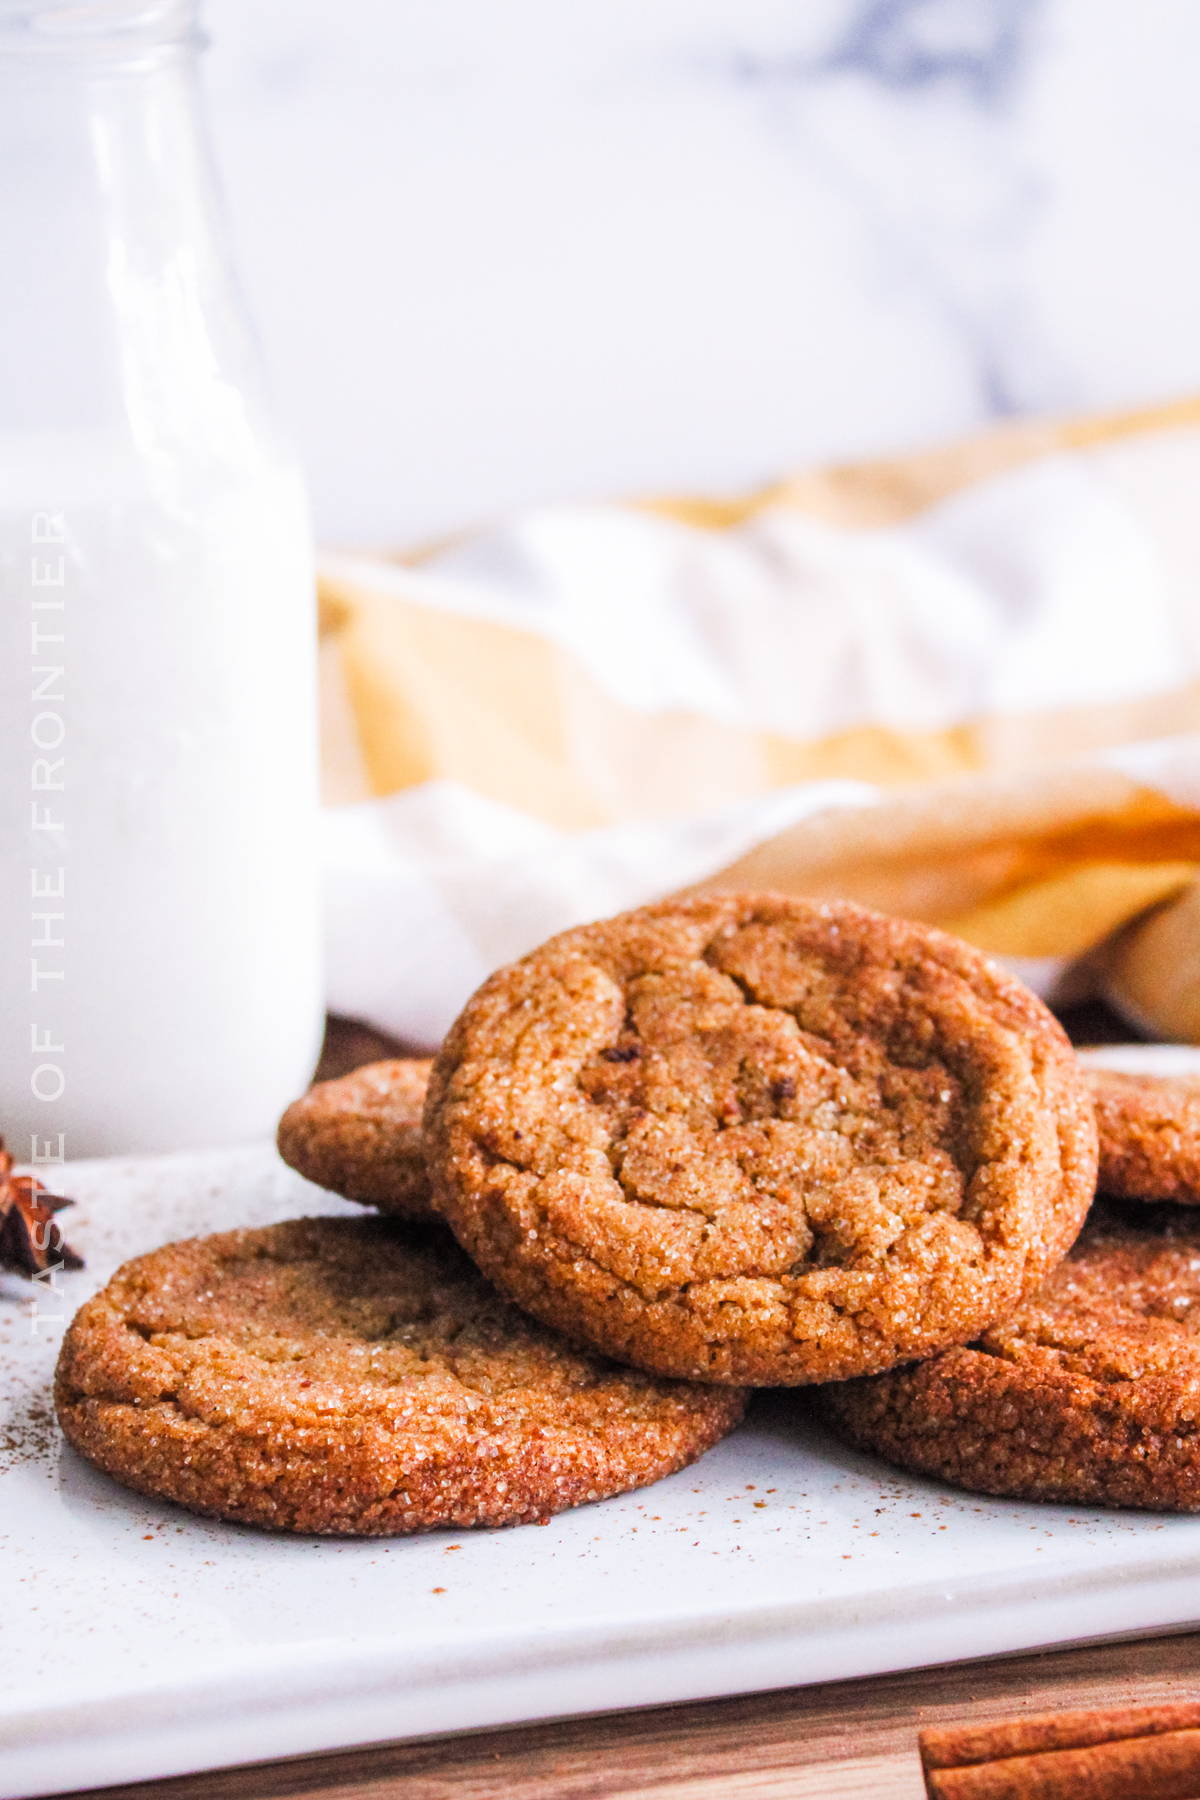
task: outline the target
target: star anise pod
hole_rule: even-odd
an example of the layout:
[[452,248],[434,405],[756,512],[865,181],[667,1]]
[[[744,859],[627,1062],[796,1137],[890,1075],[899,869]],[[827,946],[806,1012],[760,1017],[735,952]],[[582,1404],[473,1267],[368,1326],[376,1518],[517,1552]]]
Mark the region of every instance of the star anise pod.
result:
[[35,1176],[13,1176],[13,1159],[0,1136],[0,1270],[34,1278],[56,1263],[70,1270],[83,1268],[83,1261],[64,1242],[53,1217],[56,1213],[74,1204],[71,1200],[49,1194]]

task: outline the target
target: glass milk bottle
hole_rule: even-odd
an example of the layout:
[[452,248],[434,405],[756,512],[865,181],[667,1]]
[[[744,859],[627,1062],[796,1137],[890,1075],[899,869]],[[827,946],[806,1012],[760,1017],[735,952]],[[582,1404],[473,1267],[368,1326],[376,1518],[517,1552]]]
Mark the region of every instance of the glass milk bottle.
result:
[[231,1143],[271,1134],[280,1109],[306,1086],[318,1049],[321,1018],[316,850],[315,636],[311,544],[301,477],[276,424],[230,263],[198,108],[196,6],[183,0],[0,0],[0,1130],[20,1161]]

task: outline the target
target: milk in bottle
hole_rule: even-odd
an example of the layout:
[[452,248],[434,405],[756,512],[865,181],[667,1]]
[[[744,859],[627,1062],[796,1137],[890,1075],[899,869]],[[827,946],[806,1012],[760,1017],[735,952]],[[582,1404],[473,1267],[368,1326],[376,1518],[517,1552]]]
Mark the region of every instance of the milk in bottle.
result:
[[0,1130],[20,1161],[196,1146],[269,1135],[280,1109],[304,1087],[317,1051],[321,1018],[315,854],[315,636],[311,549],[302,480],[276,425],[232,276],[198,122],[193,6],[186,0],[104,0],[97,5],[25,0],[0,12],[0,238],[6,249],[0,296]]

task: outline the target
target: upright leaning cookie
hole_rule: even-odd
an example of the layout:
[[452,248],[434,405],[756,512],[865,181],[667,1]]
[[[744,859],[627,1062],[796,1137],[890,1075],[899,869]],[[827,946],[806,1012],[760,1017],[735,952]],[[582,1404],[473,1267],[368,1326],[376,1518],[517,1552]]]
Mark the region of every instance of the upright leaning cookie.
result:
[[426,1154],[437,1206],[481,1268],[526,1310],[600,1349],[660,1373],[717,1382],[791,1384],[847,1378],[967,1340],[1029,1293],[1073,1241],[1093,1193],[1096,1151],[1092,1110],[1067,1038],[1040,1002],[975,951],[942,933],[844,904],[811,905],[768,894],[664,904],[564,934],[486,981],[455,1024],[434,1067],[425,1114]]
[[1084,1071],[1095,1109],[1099,1138],[1099,1188],[1110,1195],[1143,1200],[1167,1200],[1190,1205],[1200,1204],[1200,1077],[1124,1073],[1093,1066]]
[[366,1065],[339,1079],[317,1084],[287,1109],[280,1121],[276,1140],[281,1158],[299,1173],[326,1190],[408,1220],[425,1220],[433,1217],[423,1151],[421,1121],[431,1065],[427,1059],[393,1059]]
[[889,1461],[971,1490],[1029,1499],[1187,1511],[1200,1510],[1200,1218],[1165,1207],[1131,1209],[1099,1200],[1074,1249],[1036,1295],[968,1348],[956,1348],[914,1367],[827,1389],[822,1398],[838,1428],[855,1444],[875,1450]]
[[339,1535],[376,1535],[536,1520],[575,1505],[647,1484],[691,1462],[740,1420],[743,1394],[652,1379],[576,1349],[502,1302],[440,1227],[404,1227],[377,1220],[311,1219],[173,1244],[129,1263],[78,1313],[64,1340],[56,1377],[56,1405],[63,1432],[80,1453],[128,1487],[211,1516],[277,1529]]

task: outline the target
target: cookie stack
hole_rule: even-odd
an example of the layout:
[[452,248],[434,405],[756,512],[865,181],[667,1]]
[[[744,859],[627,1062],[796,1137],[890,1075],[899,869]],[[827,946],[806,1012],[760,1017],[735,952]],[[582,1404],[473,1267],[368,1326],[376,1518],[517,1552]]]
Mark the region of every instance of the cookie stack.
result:
[[[57,1405],[68,1438],[120,1481],[216,1516],[307,1532],[378,1533],[527,1520],[652,1481],[694,1459],[740,1420],[748,1387],[820,1384],[840,1429],[895,1461],[986,1491],[1190,1506],[1189,1381],[1200,1405],[1200,1360],[1186,1357],[1188,1295],[1200,1296],[1200,1238],[1103,1212],[1068,1258],[1096,1190],[1097,1124],[1115,1090],[1095,1076],[1096,1099],[1060,1027],[1039,1001],[982,955],[943,933],[844,904],[737,895],[666,903],[563,934],[488,980],[464,1009],[434,1063],[382,1063],[314,1089],[285,1114],[278,1139],[284,1159],[319,1184],[379,1209],[372,1219],[306,1221],[176,1245],[127,1265],[71,1326],[60,1361]],[[1105,1174],[1126,1166],[1125,1192],[1163,1159],[1126,1123],[1104,1131]]]

